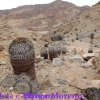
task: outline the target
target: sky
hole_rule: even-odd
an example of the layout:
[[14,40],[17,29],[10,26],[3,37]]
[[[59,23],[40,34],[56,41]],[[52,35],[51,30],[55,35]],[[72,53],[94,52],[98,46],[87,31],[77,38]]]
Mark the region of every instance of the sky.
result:
[[[55,0],[0,0],[0,10],[9,9],[19,7],[17,6],[28,5],[41,4],[45,4],[53,2]],[[82,6],[87,5],[91,6],[99,1],[100,1],[100,0],[64,0],[62,1],[66,1],[76,4],[78,6]]]

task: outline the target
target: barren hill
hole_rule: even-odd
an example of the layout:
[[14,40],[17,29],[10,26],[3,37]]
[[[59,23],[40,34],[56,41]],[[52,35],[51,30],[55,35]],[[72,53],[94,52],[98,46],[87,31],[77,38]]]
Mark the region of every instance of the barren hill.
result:
[[87,7],[79,7],[71,3],[59,0],[57,0],[49,4],[45,4],[31,5],[20,6],[20,7],[9,10],[0,11],[0,16],[2,20],[7,20],[9,24],[13,25],[14,26],[20,28],[18,27],[22,28],[26,28],[30,30],[51,30],[51,29],[56,27],[63,23],[64,22],[69,20],[75,17],[85,10],[89,8]]
[[93,34],[91,33],[95,34],[95,39],[97,42],[97,39],[99,44],[100,40],[100,3],[96,3],[98,4],[94,5],[87,10],[86,10],[80,14],[80,15],[75,18],[72,18],[74,19],[67,21],[69,22],[66,22],[59,26],[55,29],[53,30],[57,30],[55,31],[62,33],[69,35],[70,35],[71,39],[73,38],[75,39],[76,34],[78,34],[80,39],[80,40],[89,41],[89,38],[90,34]]

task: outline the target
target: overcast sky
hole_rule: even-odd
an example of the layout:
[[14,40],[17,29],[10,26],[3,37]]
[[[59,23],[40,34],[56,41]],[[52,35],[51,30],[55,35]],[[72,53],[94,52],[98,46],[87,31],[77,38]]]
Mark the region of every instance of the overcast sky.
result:
[[[49,3],[55,0],[0,0],[0,10],[3,9],[9,9],[13,8],[24,5],[29,5],[40,4],[44,4]],[[79,6],[90,5],[90,6],[98,2],[100,0],[63,0],[66,1],[71,2]]]

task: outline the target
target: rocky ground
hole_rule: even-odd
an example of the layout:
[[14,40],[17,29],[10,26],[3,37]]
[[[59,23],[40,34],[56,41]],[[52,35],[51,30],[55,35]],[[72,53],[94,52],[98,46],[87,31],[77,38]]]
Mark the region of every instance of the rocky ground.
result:
[[[57,44],[64,46],[68,49],[67,50],[66,54],[61,54],[58,58],[53,60],[55,61],[45,60],[40,57],[40,51],[41,47],[47,42],[42,41],[44,40],[40,40],[38,39],[42,37],[42,35],[37,38],[34,34],[33,37],[31,32],[29,32],[28,36],[30,39],[34,44],[36,55],[36,61],[35,65],[37,80],[38,82],[40,87],[39,92],[44,93],[49,93],[54,92],[74,94],[75,93],[80,93],[81,90],[90,87],[95,87],[100,88],[100,67],[98,64],[98,69],[96,68],[95,70],[95,65],[93,65],[92,60],[93,58],[91,57],[99,57],[100,59],[99,53],[100,52],[100,48],[94,47],[93,48],[94,53],[90,54],[91,58],[88,62],[84,62],[83,58],[88,56],[88,54],[87,52],[89,48],[90,43],[88,42],[83,42],[78,40],[72,41],[68,41],[67,39],[63,39],[65,40],[54,42]],[[8,40],[2,40],[0,43],[1,47],[0,56],[0,72],[1,70],[0,77],[1,87],[0,91],[3,92],[9,92],[11,93],[15,92],[19,93],[25,91],[29,92],[30,90],[28,85],[27,82],[27,78],[25,78],[24,82],[20,80],[24,78],[22,76],[18,76],[23,78],[20,79],[18,78],[20,81],[19,83],[15,83],[17,82],[13,80],[17,79],[13,74],[13,72],[12,67],[10,63],[9,58],[8,49],[9,45],[13,39],[12,37]],[[35,92],[36,91],[36,87],[35,90],[33,85],[33,90],[31,91]],[[49,44],[55,43],[49,40]],[[33,40],[32,37],[36,38],[36,41]],[[99,58],[99,63],[100,65],[100,60]],[[26,88],[21,88],[21,87],[25,87]],[[21,35],[22,37],[22,34]],[[24,37],[24,34],[23,35]]]
[[[98,90],[100,87],[100,27],[99,29],[100,23],[100,13],[99,15],[100,9],[100,4],[98,3],[89,9],[79,14],[79,12],[78,11],[79,16],[74,17],[74,19],[72,18],[73,16],[71,15],[71,20],[67,21],[64,23],[57,22],[57,24],[61,23],[59,27],[52,27],[55,29],[50,31],[46,30],[42,31],[44,30],[40,30],[34,31],[21,26],[23,26],[24,19],[21,15],[21,19],[16,17],[18,17],[13,9],[13,11],[15,15],[11,14],[8,19],[7,16],[3,15],[3,18],[0,19],[0,92],[9,93],[13,93],[13,95],[16,95],[16,93],[28,92],[47,93],[54,93],[56,92],[61,93],[74,94],[79,93],[84,89],[91,87],[96,87]],[[23,74],[19,76],[14,75],[8,52],[8,49],[10,44],[13,40],[17,38],[18,37],[25,37],[29,38],[32,42],[34,46],[35,50],[36,60],[35,64],[36,76],[36,80],[32,81],[30,78]],[[48,59],[43,59],[40,55],[40,51],[41,47],[43,47],[45,43],[48,43],[49,45],[54,44],[58,44],[58,45],[66,47],[66,54],[62,54],[57,58],[53,59],[53,61],[52,61]],[[49,36],[53,34],[54,30],[58,35],[58,33],[64,37],[63,40],[59,41],[52,41]],[[90,36],[93,32],[94,36],[93,43],[93,53],[88,53],[91,44],[90,43]],[[56,10],[55,6],[58,6],[63,5],[62,1],[58,2],[57,0],[54,4],[50,4],[51,8],[53,6],[56,12]],[[76,12],[80,9],[79,8],[75,8],[72,9]],[[48,19],[52,21],[54,20],[49,15]],[[40,19],[45,17],[43,15],[39,16]],[[51,11],[50,7],[46,12]],[[62,14],[61,11],[57,16]],[[68,8],[69,13],[71,9]],[[21,98],[17,100],[24,100]],[[77,33],[78,35],[78,39],[76,39],[77,37]],[[22,11],[23,13],[23,9],[21,7]],[[44,20],[44,25],[46,25]],[[45,27],[49,27],[51,26],[47,26]],[[67,12],[66,9],[64,10]],[[32,28],[31,24],[30,27]],[[66,18],[66,16],[63,17]],[[70,19],[69,16],[68,19]],[[47,13],[45,14],[48,15]],[[59,18],[57,19],[60,20]],[[27,22],[26,20],[25,23]]]

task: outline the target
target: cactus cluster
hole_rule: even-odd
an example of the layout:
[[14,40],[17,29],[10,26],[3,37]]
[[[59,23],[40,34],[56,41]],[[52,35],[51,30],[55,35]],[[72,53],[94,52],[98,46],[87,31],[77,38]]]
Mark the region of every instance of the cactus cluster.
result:
[[50,45],[47,47],[43,46],[45,47],[42,47],[40,51],[41,57],[44,57],[44,59],[48,59],[53,60],[53,58],[57,58],[61,53],[64,54],[66,53],[66,47],[62,47],[59,45],[55,44],[53,45],[54,44]]
[[54,41],[59,41],[63,39],[63,36],[59,34],[55,33],[56,34],[51,34],[50,37],[51,40]]
[[35,79],[36,76],[35,75],[34,62],[35,62],[35,53],[33,43],[32,45],[31,41],[30,41],[26,38],[20,37],[16,39],[10,44],[9,49],[10,60],[13,68],[14,74],[17,74],[18,75],[22,73],[30,74],[30,72],[34,71],[33,72],[32,74],[34,74],[34,75],[30,75],[34,77],[31,78]]

